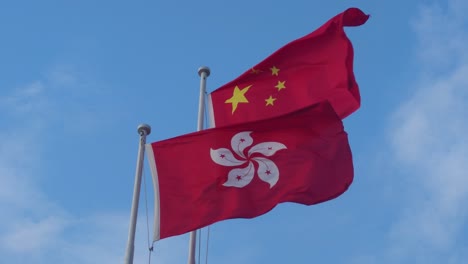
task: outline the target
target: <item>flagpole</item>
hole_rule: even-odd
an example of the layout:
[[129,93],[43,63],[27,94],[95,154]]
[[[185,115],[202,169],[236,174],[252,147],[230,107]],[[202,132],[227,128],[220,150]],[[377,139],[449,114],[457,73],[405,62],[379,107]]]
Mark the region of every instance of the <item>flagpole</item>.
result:
[[[204,126],[205,103],[206,83],[206,79],[210,74],[210,70],[207,66],[203,66],[198,69],[198,73],[200,77],[200,83],[199,106],[197,130],[198,131],[203,130]],[[196,240],[197,234],[197,230],[193,230],[195,231],[190,232],[189,251],[188,264],[195,264]]]
[[133,264],[134,252],[134,246],[135,234],[139,202],[140,191],[142,174],[146,136],[150,134],[151,130],[150,126],[146,124],[140,124],[137,129],[140,136],[140,140],[136,168],[134,188],[132,204],[130,220],[130,225],[127,245],[125,259],[125,264]]

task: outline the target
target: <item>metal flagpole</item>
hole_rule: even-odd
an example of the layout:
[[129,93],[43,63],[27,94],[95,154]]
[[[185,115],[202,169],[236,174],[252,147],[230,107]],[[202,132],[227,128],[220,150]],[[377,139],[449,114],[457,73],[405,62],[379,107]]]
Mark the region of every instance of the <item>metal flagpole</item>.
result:
[[125,264],[133,264],[134,252],[134,246],[135,234],[139,201],[141,182],[143,165],[145,145],[146,141],[146,136],[150,134],[151,130],[150,126],[146,124],[140,124],[137,129],[140,136],[140,140],[138,154],[136,169],[135,178],[133,197],[132,204],[130,220],[130,225],[127,245],[125,259]]
[[[206,78],[210,75],[210,69],[205,66],[198,68],[198,73],[200,77],[200,85],[199,106],[197,130],[198,131],[203,130],[204,125],[205,103],[206,82]],[[196,229],[190,233],[189,249],[188,264],[195,264],[196,241],[197,231]]]

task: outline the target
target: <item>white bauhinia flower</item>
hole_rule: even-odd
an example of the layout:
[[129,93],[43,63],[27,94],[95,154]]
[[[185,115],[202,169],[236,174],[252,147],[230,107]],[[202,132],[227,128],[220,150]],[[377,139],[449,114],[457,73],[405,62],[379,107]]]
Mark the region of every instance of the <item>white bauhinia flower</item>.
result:
[[215,150],[211,149],[210,152],[211,157],[214,162],[220,165],[225,166],[237,166],[243,164],[247,162],[246,160],[237,160],[229,149],[223,148],[219,149]]
[[223,185],[227,187],[243,187],[250,183],[253,178],[255,173],[254,166],[252,162],[249,162],[248,166],[244,168],[236,168],[231,170],[228,174],[228,179]]
[[[243,164],[248,163],[245,168],[233,168],[228,174],[228,180],[222,185],[229,187],[235,187],[242,188],[249,184],[252,180],[255,174],[255,168],[253,162],[254,161],[258,164],[257,173],[260,179],[265,182],[269,183],[271,189],[279,180],[279,170],[275,163],[269,159],[263,157],[259,157],[259,154],[269,157],[273,155],[278,151],[287,147],[284,144],[276,142],[266,142],[257,144],[249,149],[247,155],[245,155],[244,150],[253,144],[253,140],[250,135],[251,131],[237,133],[231,140],[231,146],[234,152],[243,159],[240,160],[236,158],[231,150],[226,148],[214,149],[216,150],[210,149],[210,155],[213,161],[218,164],[224,166],[239,166]],[[256,155],[252,157],[255,153]]]
[[253,140],[251,136],[250,135],[251,132],[241,132],[233,136],[231,142],[231,146],[234,151],[241,157],[245,159],[246,158],[243,152],[245,148],[249,147],[253,144]]
[[274,186],[277,182],[279,179],[279,170],[275,163],[268,159],[266,158],[256,157],[252,159],[257,162],[259,166],[257,172],[260,179],[270,184],[270,188]]

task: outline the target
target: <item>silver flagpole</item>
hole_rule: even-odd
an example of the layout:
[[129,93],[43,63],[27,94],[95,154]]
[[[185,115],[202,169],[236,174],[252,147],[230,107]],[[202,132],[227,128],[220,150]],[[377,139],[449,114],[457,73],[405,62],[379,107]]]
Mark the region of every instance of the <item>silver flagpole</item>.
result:
[[134,188],[132,204],[130,220],[130,225],[127,245],[125,259],[125,264],[133,264],[134,252],[134,246],[135,234],[139,201],[141,182],[143,165],[145,145],[146,141],[146,136],[150,134],[151,130],[150,126],[146,124],[140,124],[137,129],[140,136],[140,140],[136,168]]
[[[198,73],[200,77],[200,85],[199,106],[197,130],[198,131],[203,130],[204,126],[205,102],[206,82],[206,78],[210,75],[210,69],[205,66],[198,68]],[[195,230],[190,233],[189,249],[188,264],[195,264],[196,240],[197,234],[197,230]]]

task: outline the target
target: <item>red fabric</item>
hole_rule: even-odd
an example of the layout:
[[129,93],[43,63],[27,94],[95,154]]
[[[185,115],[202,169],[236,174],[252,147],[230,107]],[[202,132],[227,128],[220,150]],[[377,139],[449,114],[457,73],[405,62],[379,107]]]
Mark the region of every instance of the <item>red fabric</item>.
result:
[[[331,19],[315,31],[284,46],[234,80],[222,86],[210,94],[212,105],[212,113],[216,127],[233,124],[264,119],[291,112],[311,105],[324,100],[329,100],[332,106],[340,118],[344,118],[360,108],[360,95],[353,71],[353,48],[343,29],[344,26],[358,26],[364,24],[369,17],[357,8],[351,8]],[[233,113],[232,103],[226,101],[232,97],[236,86],[240,89],[251,86],[245,94],[246,102],[240,102]],[[270,96],[276,99],[273,105],[267,105],[266,101]],[[285,88],[275,88],[279,81],[285,83]],[[278,74],[274,76],[271,67],[279,68]]]
[[[293,202],[308,205],[319,203],[335,198],[347,190],[353,179],[353,163],[347,135],[343,128],[342,122],[328,103],[320,103],[290,114],[266,120],[205,130],[150,144],[158,176],[153,171],[153,176],[159,185],[160,215],[155,218],[160,220],[160,239],[185,233],[225,219],[238,218],[252,218],[266,213],[282,202]],[[223,186],[229,181],[228,174],[234,170],[234,184],[240,181],[242,174],[235,171],[249,166],[251,161],[255,173],[251,181],[243,187]],[[216,151],[223,148],[229,150],[237,160],[245,161],[244,164],[230,167],[216,164],[209,152],[214,151],[216,157],[221,157]],[[239,144],[230,142],[240,132],[249,132],[252,141],[242,152],[243,157],[233,152]],[[268,146],[279,146],[285,145],[269,156],[264,154]],[[261,176],[272,175],[278,173],[277,182],[262,180]],[[248,153],[265,142],[262,152]],[[270,164],[268,168],[264,167],[260,168],[260,164]],[[277,172],[271,164],[275,163]],[[242,137],[241,142],[247,137]]]

